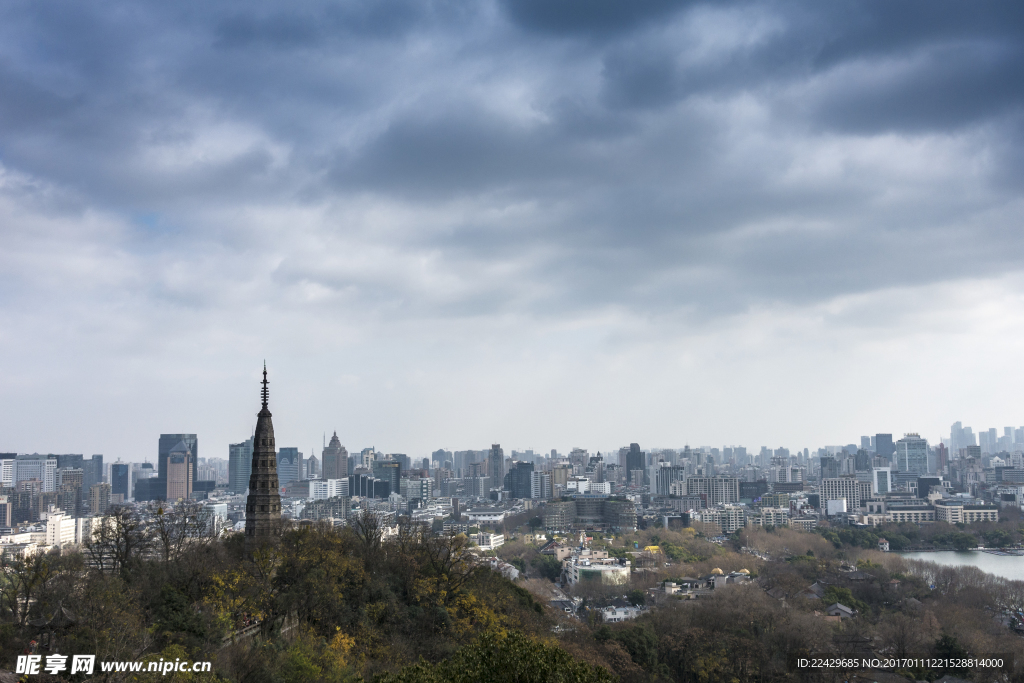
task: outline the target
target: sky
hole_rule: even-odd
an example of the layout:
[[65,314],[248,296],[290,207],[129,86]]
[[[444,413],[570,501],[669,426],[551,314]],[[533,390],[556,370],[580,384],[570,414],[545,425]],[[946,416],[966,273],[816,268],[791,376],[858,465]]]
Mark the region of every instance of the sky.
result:
[[310,453],[335,431],[350,451],[368,447],[422,457],[435,449],[611,449],[637,441],[643,448],[736,445],[800,448],[855,442],[863,434],[918,432],[934,443],[958,420],[979,429],[1024,424],[1024,363],[1024,4],[999,2],[674,2],[667,0],[292,0],[288,2],[11,0],[0,5],[0,451],[102,453],[109,459],[154,460],[160,432],[197,432],[202,456],[222,457],[254,429],[263,363],[267,364],[277,441]]

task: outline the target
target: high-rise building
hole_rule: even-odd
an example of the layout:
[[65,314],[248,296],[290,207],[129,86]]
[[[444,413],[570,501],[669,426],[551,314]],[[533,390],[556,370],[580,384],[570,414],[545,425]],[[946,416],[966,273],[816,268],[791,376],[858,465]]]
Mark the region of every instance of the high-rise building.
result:
[[896,443],[896,462],[898,471],[908,473],[914,473],[923,475],[928,473],[928,448],[927,441],[915,433],[908,433]]
[[194,457],[188,445],[182,440],[167,453],[166,468],[167,478],[165,500],[172,501],[183,499],[188,499],[191,495],[193,487]]
[[686,466],[669,466],[657,468],[657,480],[655,483],[656,494],[660,495],[670,495],[671,491],[671,484],[675,482],[685,482],[687,475]]
[[83,464],[84,474],[84,483],[83,485],[85,489],[91,489],[92,485],[104,482],[104,475],[103,458],[102,454],[95,454],[88,460],[84,460]]
[[382,460],[372,462],[372,472],[374,477],[387,482],[391,491],[396,492],[400,491],[401,469],[400,462],[389,460]]
[[81,454],[60,454],[55,456],[58,470],[67,468],[78,469],[84,469],[84,456]]
[[872,491],[873,495],[883,495],[892,492],[892,475],[890,467],[881,467],[872,469]]
[[131,496],[131,466],[127,463],[116,462],[111,464],[110,475],[111,480],[110,482],[112,495],[121,495],[126,502]]
[[230,492],[241,495],[247,491],[251,472],[253,448],[253,437],[245,441],[229,445],[229,478],[228,487]]
[[198,474],[196,461],[198,457],[198,439],[196,434],[160,434],[158,448],[157,476],[160,481],[156,485],[158,489],[156,498],[161,500],[167,498],[166,486],[167,482],[167,459],[171,449],[177,446],[179,442],[184,442],[191,454],[193,471],[191,476],[193,481],[198,480]]
[[501,488],[503,485],[505,472],[503,451],[500,444],[493,444],[488,455],[488,468],[491,481],[491,488]]
[[280,524],[281,512],[279,486],[276,465],[276,447],[271,413],[268,408],[269,393],[266,367],[264,367],[262,386],[262,407],[257,416],[257,423],[254,436],[254,446],[248,497],[246,503],[245,533],[246,547],[249,551],[255,550],[260,544],[274,541],[280,534]]
[[110,506],[111,486],[107,483],[101,482],[92,485],[89,490],[89,510],[92,515],[101,515],[106,514]]
[[845,499],[847,503],[847,511],[855,510],[861,507],[861,501],[866,498],[871,497],[873,488],[872,482],[860,481],[850,477],[828,478],[822,480],[820,489],[821,501],[827,501]]
[[327,479],[335,479],[348,477],[350,472],[348,451],[341,444],[336,432],[334,432],[328,446],[323,449],[322,454],[322,478]]
[[876,455],[891,458],[895,452],[895,448],[892,437],[892,434],[875,434],[875,451]]
[[505,483],[504,488],[510,492],[510,497],[514,499],[525,499],[533,497],[533,484],[532,475],[534,471],[534,462],[515,461],[512,465],[508,473],[505,478]]
[[310,479],[315,479],[320,477],[320,463],[315,455],[311,455],[307,462],[307,466],[306,477]]
[[54,492],[56,483],[57,460],[46,455],[34,454],[29,455],[25,454],[17,456],[12,466],[12,480],[15,485],[20,481],[36,480],[40,481],[40,492]]
[[708,506],[730,503],[736,503],[740,502],[739,491],[739,479],[734,477],[688,477],[686,481],[686,496],[704,496]]
[[83,513],[83,489],[84,473],[82,469],[67,468],[57,470],[57,501],[56,506],[71,517],[80,517]]
[[279,483],[284,484],[299,480],[301,475],[301,454],[296,447],[283,447],[278,451],[277,458],[277,471]]
[[834,456],[824,456],[820,458],[820,479],[835,478],[840,475],[840,463]]
[[936,446],[936,458],[937,472],[941,475],[948,474],[949,454],[949,450],[945,444],[941,443]]
[[646,470],[646,458],[637,443],[631,443],[626,454],[626,471],[631,474],[626,476],[631,477],[633,472],[637,470]]
[[553,496],[552,489],[551,476],[549,472],[539,472],[535,471],[531,473],[531,498],[536,499],[549,499]]

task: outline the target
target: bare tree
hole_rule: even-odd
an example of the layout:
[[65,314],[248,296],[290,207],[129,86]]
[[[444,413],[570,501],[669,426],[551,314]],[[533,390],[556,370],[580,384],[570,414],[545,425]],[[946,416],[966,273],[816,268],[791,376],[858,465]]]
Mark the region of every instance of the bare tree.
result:
[[213,530],[209,514],[201,504],[195,501],[182,501],[176,505],[157,509],[152,526],[153,537],[160,550],[163,561],[168,562],[179,559],[186,548],[191,545],[208,543],[213,537]]
[[461,534],[448,533],[440,536],[424,535],[422,546],[427,564],[433,572],[444,595],[446,604],[455,598],[459,590],[469,579],[475,567],[475,555],[470,552],[470,545],[466,536]]
[[52,557],[44,554],[37,554],[29,557],[9,560],[5,559],[0,566],[2,577],[0,581],[0,604],[19,626],[25,626],[31,606],[39,593],[53,574]]
[[352,522],[352,528],[367,553],[373,553],[380,549],[385,528],[386,515],[368,508],[363,510]]
[[111,509],[107,517],[94,519],[96,526],[90,540],[85,543],[86,551],[93,565],[102,571],[119,573],[127,582],[132,571],[152,545],[152,536],[150,531],[141,519],[130,507],[119,506]]

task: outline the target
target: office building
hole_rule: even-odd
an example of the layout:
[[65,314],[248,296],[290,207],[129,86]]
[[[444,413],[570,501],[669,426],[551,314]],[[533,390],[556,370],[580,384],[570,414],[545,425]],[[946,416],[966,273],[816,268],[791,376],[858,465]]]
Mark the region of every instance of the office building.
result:
[[833,456],[824,456],[820,458],[820,478],[822,479],[839,477],[841,472],[839,461]]
[[687,475],[686,466],[669,466],[667,467],[661,467],[656,470],[657,481],[655,483],[655,490],[658,495],[671,495],[671,485],[676,482],[685,482]]
[[890,493],[893,489],[891,468],[885,467],[883,468],[873,468],[872,473],[872,491],[874,495],[882,495]]
[[294,447],[281,447],[277,455],[277,471],[279,483],[283,485],[301,479],[301,460],[302,454]]
[[350,475],[349,456],[345,447],[341,445],[336,432],[335,431],[327,447],[323,449],[321,458],[322,472],[322,478],[327,479],[332,479],[345,478]]
[[165,463],[167,476],[165,500],[174,501],[181,499],[187,499],[191,496],[194,481],[192,477],[195,471],[193,454],[185,441],[180,441],[168,451]]
[[46,455],[32,454],[30,455],[18,455],[12,465],[12,479],[15,486],[20,482],[33,480],[40,481],[40,492],[54,492],[56,483],[57,460]]
[[846,500],[846,511],[856,510],[861,507],[861,501],[871,497],[873,489],[872,482],[860,481],[850,477],[822,479],[820,493],[822,502],[842,500]]
[[229,445],[229,461],[228,490],[236,494],[244,494],[248,489],[251,470],[253,447],[253,438],[250,438],[242,442]]
[[[627,474],[627,478],[630,483],[634,483],[635,476],[632,473],[638,470],[646,472],[646,458],[644,454],[637,443],[631,443],[628,449],[625,453],[625,466]],[[642,485],[646,481],[640,481],[638,485]]]
[[891,459],[891,458],[895,452],[895,448],[891,434],[875,434],[875,451],[876,455]]
[[533,497],[533,484],[534,462],[515,461],[511,466],[505,478],[504,484],[504,488],[510,492],[510,497],[514,499],[527,499]]
[[161,434],[159,438],[158,447],[157,476],[159,481],[153,485],[157,488],[155,498],[159,500],[167,499],[167,460],[172,448],[176,447],[183,441],[192,457],[192,466],[193,470],[191,474],[192,481],[196,481],[198,477],[197,465],[198,453],[198,439],[196,434],[182,434]]
[[401,472],[401,467],[399,462],[391,460],[381,460],[372,462],[372,472],[374,477],[380,480],[387,482],[390,491],[396,492],[400,491]]
[[101,515],[106,514],[110,506],[111,490],[110,484],[102,482],[91,485],[89,492],[89,510],[92,515]]
[[686,481],[686,496],[701,496],[706,500],[709,507],[715,505],[736,503],[740,502],[739,491],[739,479],[732,477],[688,477]]
[[83,461],[84,481],[83,485],[85,489],[90,489],[95,483],[103,483],[105,480],[102,454],[93,454],[90,459]]
[[349,497],[349,478],[341,479],[316,479],[310,481],[310,497],[315,500],[323,500],[340,496]]
[[127,463],[116,462],[110,465],[110,482],[112,495],[123,495],[122,501],[127,501],[131,496],[131,465]]
[[71,517],[78,517],[83,515],[83,490],[84,474],[82,469],[74,469],[68,468],[57,470],[56,494],[57,498],[55,505]]
[[897,470],[904,473],[911,473],[923,475],[928,473],[928,448],[927,441],[915,433],[908,433],[896,443],[896,462]]
[[493,444],[488,454],[488,472],[491,482],[491,488],[499,488],[503,487],[505,471],[503,451],[499,444]]
[[549,472],[539,472],[535,471],[531,473],[531,498],[536,499],[550,499],[553,495],[551,477]]

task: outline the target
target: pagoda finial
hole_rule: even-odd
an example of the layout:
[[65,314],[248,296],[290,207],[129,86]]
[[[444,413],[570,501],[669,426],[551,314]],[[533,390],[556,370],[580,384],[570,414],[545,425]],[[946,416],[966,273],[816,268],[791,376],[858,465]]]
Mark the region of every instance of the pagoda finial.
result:
[[261,392],[262,396],[262,404],[263,408],[268,408],[268,398],[269,394],[268,389],[267,371],[265,362],[264,361],[263,379],[262,383],[263,387]]

